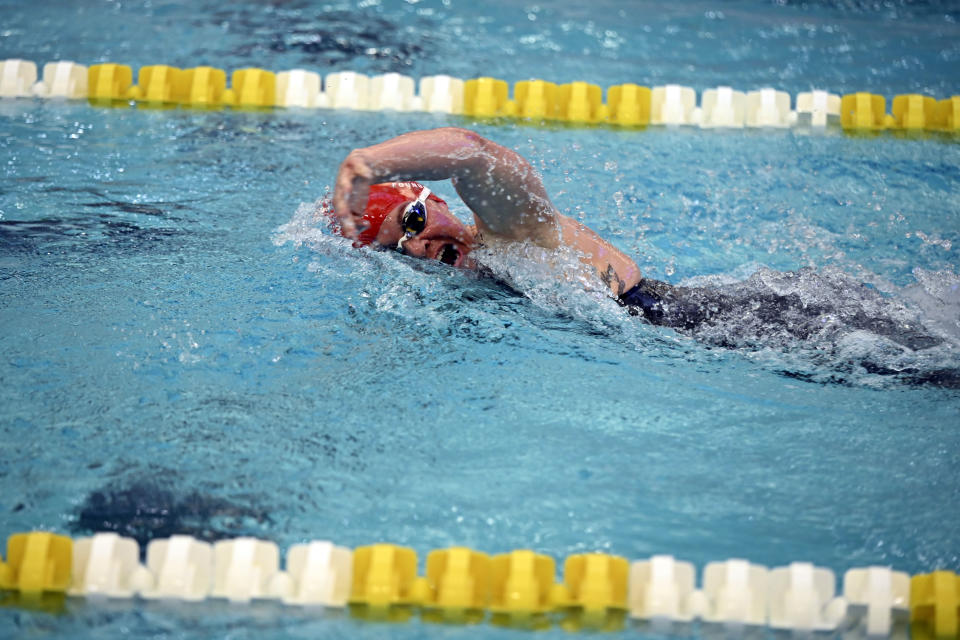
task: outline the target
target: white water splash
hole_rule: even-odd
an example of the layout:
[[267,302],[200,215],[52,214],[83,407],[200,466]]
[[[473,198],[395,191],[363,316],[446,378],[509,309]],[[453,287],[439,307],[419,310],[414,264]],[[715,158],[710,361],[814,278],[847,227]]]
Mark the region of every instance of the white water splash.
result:
[[920,310],[926,323],[939,331],[946,337],[950,338],[956,346],[960,347],[960,275],[947,271],[932,271],[915,267],[913,274],[917,281],[917,285],[912,285],[903,289],[903,295]]
[[582,261],[581,254],[572,248],[564,246],[553,249],[546,249],[528,242],[500,242],[478,248],[471,253],[475,260],[493,275],[524,295],[540,307],[553,311],[561,310],[582,319],[595,321],[599,319],[598,308],[619,308],[611,296],[609,288],[601,281],[593,268]]
[[280,247],[290,241],[297,249],[304,244],[313,247],[330,237],[320,226],[328,220],[323,212],[325,198],[320,198],[312,203],[301,203],[298,207],[290,221],[276,228],[272,237],[273,244]]

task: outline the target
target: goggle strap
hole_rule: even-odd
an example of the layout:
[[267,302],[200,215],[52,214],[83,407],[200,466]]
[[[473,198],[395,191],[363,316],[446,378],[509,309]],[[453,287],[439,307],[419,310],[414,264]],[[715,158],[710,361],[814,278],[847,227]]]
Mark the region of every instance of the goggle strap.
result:
[[416,199],[417,202],[425,206],[425,202],[430,195],[431,191],[428,187],[424,186],[420,192]]

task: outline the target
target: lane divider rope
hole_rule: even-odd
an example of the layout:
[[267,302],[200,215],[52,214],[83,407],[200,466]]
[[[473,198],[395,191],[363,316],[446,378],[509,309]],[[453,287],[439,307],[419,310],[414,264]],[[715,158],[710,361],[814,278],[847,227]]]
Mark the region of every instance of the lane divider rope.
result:
[[684,633],[696,621],[708,631],[739,632],[761,628],[802,633],[852,631],[874,638],[904,635],[908,623],[913,638],[959,638],[960,575],[944,570],[914,576],[886,567],[851,568],[843,575],[842,593],[837,596],[834,572],[803,561],[772,569],[737,558],[705,565],[697,588],[695,565],[662,554],[629,563],[626,558],[600,553],[575,554],[565,558],[562,581],[557,582],[554,558],[527,549],[492,556],[472,549],[457,547],[428,552],[424,576],[417,575],[418,557],[412,548],[380,543],[351,550],[323,540],[290,546],[286,555],[285,572],[280,570],[280,550],[274,542],[245,537],[209,543],[182,534],[149,542],[142,565],[137,541],[110,532],[77,539],[42,531],[13,534],[7,540],[6,563],[0,562],[0,604],[44,609],[44,598],[166,599],[197,602],[211,598],[240,603],[271,599],[291,606],[350,609],[351,615],[376,621],[403,622],[418,614],[427,622],[474,624],[486,621],[498,625],[539,630],[556,624],[568,630],[621,630],[629,617],[643,630]]
[[0,62],[0,98],[51,98],[86,99],[99,106],[121,106],[132,103],[157,107],[220,108],[227,107],[251,109],[281,107],[344,109],[367,111],[420,111],[461,115],[478,118],[507,118],[531,121],[640,127],[651,125],[686,125],[707,128],[823,128],[837,123],[847,131],[960,132],[960,94],[941,100],[918,94],[895,95],[888,114],[886,97],[862,91],[842,96],[820,90],[796,94],[792,109],[790,94],[770,88],[745,92],[722,86],[702,92],[698,106],[694,89],[677,85],[647,87],[629,83],[607,87],[605,103],[601,86],[581,81],[559,85],[539,79],[515,82],[511,99],[507,81],[486,77],[465,80],[443,75],[421,77],[417,94],[414,78],[394,73],[371,76],[349,71],[332,72],[321,78],[319,73],[301,69],[276,73],[255,67],[232,72],[228,88],[226,71],[204,65],[186,70],[161,64],[140,67],[135,85],[131,66],[109,63],[86,66],[65,60],[45,64],[39,81],[35,62],[10,58]]

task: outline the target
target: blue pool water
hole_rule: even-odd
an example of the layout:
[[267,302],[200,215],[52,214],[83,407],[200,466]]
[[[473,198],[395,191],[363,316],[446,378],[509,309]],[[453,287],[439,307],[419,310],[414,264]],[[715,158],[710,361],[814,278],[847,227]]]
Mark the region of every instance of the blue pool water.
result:
[[[474,122],[447,116],[319,111],[233,112],[94,108],[83,103],[0,101],[0,435],[0,536],[41,527],[76,536],[111,528],[145,540],[182,532],[210,539],[250,534],[288,545],[325,538],[349,547],[389,540],[425,552],[455,544],[493,553],[531,547],[555,558],[595,549],[638,559],[665,552],[699,565],[736,556],[772,566],[804,559],[837,571],[879,563],[912,573],[960,568],[960,394],[916,380],[960,367],[960,148],[952,138],[847,137],[836,133],[588,129]],[[151,63],[429,74],[626,82],[805,90],[958,93],[959,15],[951,3],[614,3],[470,4],[458,2],[80,3],[66,9],[1,0],[0,58]],[[391,254],[352,250],[312,213],[346,152],[405,131],[447,125],[466,126],[531,158],[559,210],[582,220],[632,255],[648,275],[676,283],[787,289],[837,304],[838,327],[802,342],[771,326],[755,339],[750,312],[694,338],[640,323],[611,302],[510,255],[485,255],[489,267],[512,285]],[[336,637],[507,636],[493,627],[383,626],[269,606],[93,604],[70,600],[65,616],[0,609],[0,637]],[[871,333],[846,330],[841,319],[852,308],[926,326],[942,344],[912,352]],[[466,218],[449,185],[432,185]],[[910,375],[878,375],[876,366]]]

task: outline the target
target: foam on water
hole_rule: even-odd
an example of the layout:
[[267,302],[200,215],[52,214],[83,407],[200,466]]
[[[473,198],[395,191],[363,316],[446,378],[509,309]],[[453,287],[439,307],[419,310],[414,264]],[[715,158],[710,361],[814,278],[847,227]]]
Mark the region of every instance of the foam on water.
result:
[[921,310],[925,324],[950,338],[954,344],[960,344],[960,276],[947,270],[933,271],[917,267],[912,271],[918,283],[906,287],[902,290],[904,297]]
[[[942,273],[904,289],[889,285],[892,289],[883,292],[834,266],[819,269],[805,268],[795,272],[779,272],[763,267],[742,282],[717,284],[712,288],[733,304],[693,332],[694,337],[706,343],[734,348],[797,377],[818,381],[858,382],[873,385],[889,382],[888,377],[910,383],[930,383],[956,386],[958,379],[958,342],[956,309],[928,304],[926,309],[910,301],[910,296],[928,300],[937,299],[933,292],[957,276]],[[776,315],[772,316],[767,301],[787,301],[783,307],[775,303]],[[701,278],[696,281],[702,286],[713,278]]]

